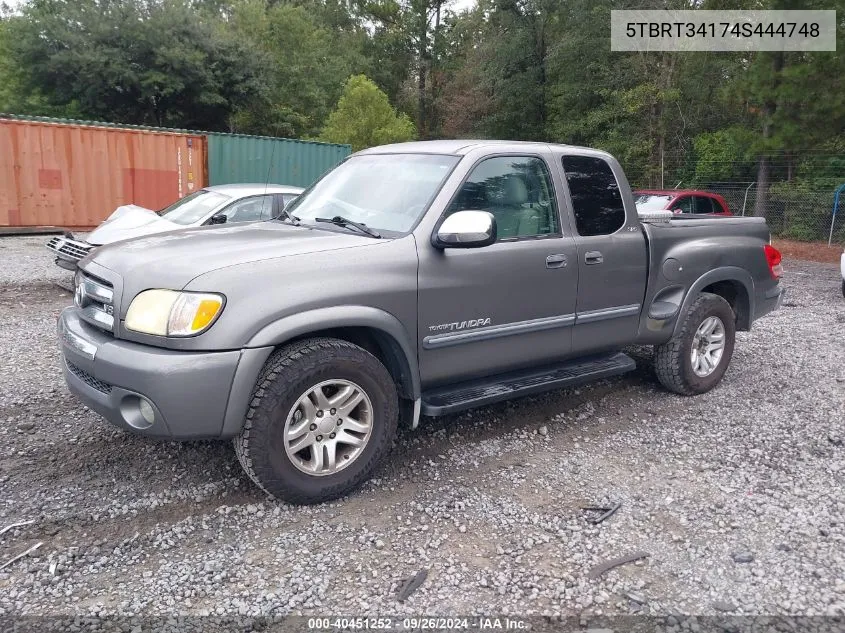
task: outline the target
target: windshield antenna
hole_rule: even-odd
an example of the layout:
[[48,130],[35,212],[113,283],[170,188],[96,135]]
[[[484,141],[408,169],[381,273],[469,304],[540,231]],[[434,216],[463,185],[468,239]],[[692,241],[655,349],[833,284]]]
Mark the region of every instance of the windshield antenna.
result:
[[[272,168],[276,145],[277,143],[274,142],[271,151],[271,155],[270,160],[268,166],[267,175],[265,181],[265,189],[264,196],[262,200],[262,215],[263,213],[263,207],[267,200],[267,191],[269,187],[269,180]],[[271,204],[271,214],[272,212],[272,202]]]

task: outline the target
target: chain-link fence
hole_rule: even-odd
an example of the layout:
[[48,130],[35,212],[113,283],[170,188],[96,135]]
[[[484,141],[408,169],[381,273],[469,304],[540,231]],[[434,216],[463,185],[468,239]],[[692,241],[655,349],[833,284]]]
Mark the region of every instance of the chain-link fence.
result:
[[[788,183],[777,183],[772,185],[762,206],[762,210],[773,236],[800,241],[827,241],[831,238],[834,243],[845,243],[845,194],[840,197],[837,211],[834,217],[835,191],[810,191],[800,188],[790,187]],[[720,194],[725,198],[731,211],[736,215],[757,216],[758,190],[755,183],[714,183],[697,188]]]
[[[639,165],[640,172],[632,170],[642,180],[649,182],[651,189],[696,189],[721,194],[727,201],[731,212],[737,215],[765,215],[773,236],[794,241],[845,244],[845,155],[837,145],[818,149],[805,149],[792,152],[772,151],[764,155],[733,156],[716,154],[697,154],[694,148],[668,150],[660,156],[660,164]],[[759,191],[756,183],[760,167],[760,161],[767,158],[769,185],[765,192]],[[836,213],[834,207],[838,188],[840,192]]]

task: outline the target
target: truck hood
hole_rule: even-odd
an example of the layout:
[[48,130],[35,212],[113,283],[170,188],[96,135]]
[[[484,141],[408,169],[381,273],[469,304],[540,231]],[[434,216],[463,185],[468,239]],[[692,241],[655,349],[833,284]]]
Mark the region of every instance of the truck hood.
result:
[[86,241],[92,245],[99,246],[123,240],[185,228],[185,226],[171,222],[162,218],[153,211],[136,205],[125,205],[118,208],[102,223],[87,236]]
[[374,245],[385,241],[340,230],[325,230],[271,221],[191,228],[129,240],[98,248],[80,262],[81,268],[86,269],[91,263],[109,269],[122,277],[125,291],[133,293],[146,288],[160,288],[181,289],[197,276],[225,267],[259,261],[313,253],[318,253],[365,245]]

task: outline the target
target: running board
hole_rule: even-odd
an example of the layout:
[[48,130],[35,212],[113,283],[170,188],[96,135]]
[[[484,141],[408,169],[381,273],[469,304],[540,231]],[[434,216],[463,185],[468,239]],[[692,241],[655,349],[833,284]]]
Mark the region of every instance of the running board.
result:
[[634,370],[636,365],[633,359],[623,353],[613,353],[580,358],[554,365],[507,373],[464,382],[422,393],[422,414],[428,416],[439,416],[514,398],[577,385],[625,373]]

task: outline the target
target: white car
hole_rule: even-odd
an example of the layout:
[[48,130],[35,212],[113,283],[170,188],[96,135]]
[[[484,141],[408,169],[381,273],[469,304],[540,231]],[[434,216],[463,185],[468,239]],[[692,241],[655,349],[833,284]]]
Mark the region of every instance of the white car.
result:
[[845,252],[844,250],[840,260],[840,270],[842,278],[842,292],[844,298],[845,296]]
[[127,239],[203,225],[266,220],[278,217],[287,205],[304,190],[300,187],[258,184],[229,184],[206,187],[182,198],[163,210],[158,212],[135,205],[120,206],[103,222],[83,239],[77,239],[70,233],[50,239],[46,245],[56,256],[56,265],[75,272],[78,262],[96,247]]

